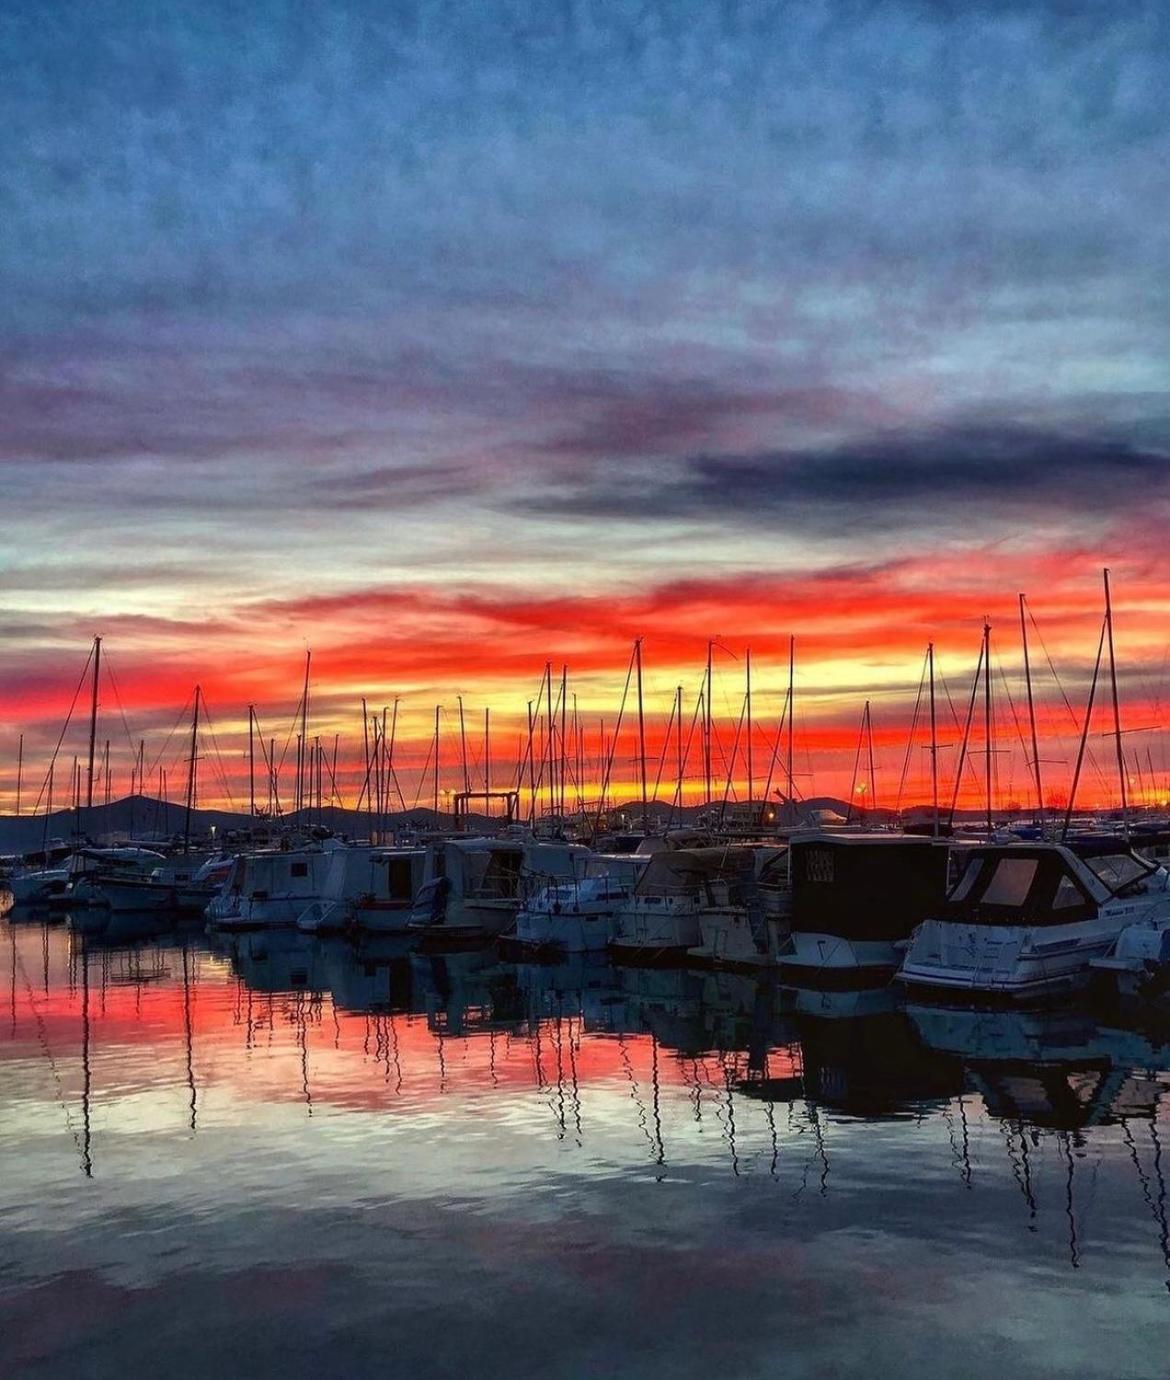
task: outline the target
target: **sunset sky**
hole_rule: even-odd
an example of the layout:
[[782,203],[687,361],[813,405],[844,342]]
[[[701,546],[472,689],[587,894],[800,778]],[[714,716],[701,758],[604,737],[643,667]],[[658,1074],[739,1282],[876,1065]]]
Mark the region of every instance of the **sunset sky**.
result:
[[[115,679],[101,693],[116,795],[128,787],[132,741],[177,772],[182,747],[166,738],[197,680],[203,685],[233,798],[240,800],[248,703],[280,746],[289,734],[307,647],[313,649],[312,733],[341,734],[347,804],[360,777],[360,702],[400,704],[398,758],[412,798],[441,702],[446,788],[458,782],[456,696],[465,697],[477,779],[484,705],[492,706],[494,783],[513,773],[520,727],[548,660],[568,671],[595,757],[601,716],[611,733],[633,640],[642,636],[653,769],[676,684],[689,724],[710,639],[718,637],[714,699],[722,776],[741,709],[744,649],[752,648],[760,778],[782,705],[789,634],[797,637],[797,782],[802,794],[848,792],[862,702],[872,700],[880,803],[893,804],[928,640],[961,718],[986,614],[993,625],[1000,800],[1031,800],[1016,718],[1023,713],[1017,595],[1024,590],[1065,690],[1081,715],[1101,620],[1101,566],[1112,569],[1125,739],[1144,794],[1159,798],[1168,774],[1163,729],[1170,614],[1170,329],[1170,10],[1158,3],[600,3],[376,3],[132,6],[9,4],[0,22],[7,71],[0,93],[0,810],[14,808],[18,735],[25,734],[24,809],[33,804],[94,634],[101,634]],[[1034,647],[1046,773],[1058,795],[1074,752],[1073,722],[1038,641]],[[1116,788],[1107,742],[1097,739],[1084,797],[1105,803]],[[926,771],[919,735],[902,800],[924,799]],[[208,741],[202,803],[227,801]],[[948,703],[939,723],[948,782],[958,739]],[[632,782],[634,743],[624,732],[614,776]],[[61,748],[70,765],[85,736],[79,720]],[[695,748],[687,793],[701,786]]]

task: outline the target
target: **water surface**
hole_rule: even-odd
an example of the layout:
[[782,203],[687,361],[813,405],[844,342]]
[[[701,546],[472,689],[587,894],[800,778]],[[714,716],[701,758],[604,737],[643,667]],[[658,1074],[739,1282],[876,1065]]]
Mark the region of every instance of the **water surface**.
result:
[[1165,1376],[1170,1365],[1170,1254],[1162,1103],[1170,1078],[1170,1046],[1159,1033],[1072,1011],[968,1013],[900,1003],[890,992],[830,997],[722,973],[504,964],[492,951],[425,958],[390,940],[359,948],[281,932],[215,946],[197,929],[84,940],[62,924],[0,923],[0,1375],[97,1377],[152,1374],[516,1376]]

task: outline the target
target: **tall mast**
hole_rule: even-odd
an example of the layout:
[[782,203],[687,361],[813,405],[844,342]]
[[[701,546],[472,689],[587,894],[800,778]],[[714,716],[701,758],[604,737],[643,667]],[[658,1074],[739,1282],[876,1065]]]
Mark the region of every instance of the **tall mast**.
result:
[[463,787],[464,793],[470,793],[466,733],[463,700],[461,694],[458,699]]
[[546,779],[548,798],[548,811],[551,818],[556,812],[556,793],[554,755],[554,741],[555,725],[552,694],[551,661],[546,666],[546,697],[544,754],[541,761],[547,774]]
[[711,702],[712,682],[713,640],[708,640],[705,693],[704,702],[704,759],[705,803],[710,806],[712,798],[712,721]]
[[936,839],[939,835],[938,763],[937,758],[938,751],[937,736],[934,661],[934,645],[932,641],[928,646],[929,682],[930,738],[933,815],[933,835]]
[[195,801],[197,772],[197,740],[201,689],[197,684],[195,690],[190,753],[188,770],[184,830],[184,851],[189,852],[191,816]]
[[747,798],[750,808],[754,801],[754,783],[752,729],[751,663],[751,650],[747,647],[745,656],[746,696],[746,731],[747,735],[746,752],[746,759],[748,782]]
[[254,821],[256,815],[255,788],[254,722],[254,705],[249,704],[248,709],[248,738],[250,814]]
[[[304,760],[308,752],[307,719],[308,709],[311,650],[306,650],[305,670],[303,692],[301,704],[301,745],[299,767],[299,777],[303,777]],[[300,807],[304,808],[305,798],[303,779],[298,779],[298,794]]]
[[795,824],[794,781],[794,674],[795,636],[790,634],[789,678],[788,689],[787,757],[788,795],[792,808],[793,820]]
[[566,804],[567,754],[567,664],[563,664],[560,697],[561,710],[560,733],[559,771],[559,813],[564,819]]
[[534,826],[536,814],[536,792],[534,750],[534,730],[533,701],[527,701],[527,721],[528,733],[527,750],[530,806],[529,807],[529,821],[530,827]]
[[92,807],[94,779],[99,683],[99,676],[101,645],[101,636],[96,636],[94,640],[93,659],[91,710],[88,753],[87,808]]
[[55,757],[50,762],[49,768],[45,818],[42,845],[42,851],[47,854],[47,843],[50,819],[52,812],[54,781]]
[[437,826],[439,813],[440,781],[439,753],[440,749],[440,705],[435,706],[434,751],[434,771],[433,792],[435,821]]
[[23,741],[24,735],[20,733],[18,747],[18,758],[16,788],[16,816],[20,818],[21,810],[21,799],[23,764]]
[[[393,703],[388,751],[386,761],[386,771],[385,794],[388,802],[391,782],[397,783],[397,778],[394,766],[394,757],[396,742],[396,729],[399,706],[399,697],[396,696]],[[405,812],[405,802],[399,787],[400,804]],[[385,713],[383,719],[383,727],[385,723]]]
[[683,688],[680,684],[676,689],[676,702],[677,706],[676,723],[676,758],[678,807],[681,812],[683,806],[684,770],[684,755],[683,748],[682,725]]
[[990,665],[990,642],[991,628],[989,622],[984,623],[984,662],[983,666],[984,680],[985,754],[986,818],[988,839],[993,833],[992,805],[992,711]]
[[870,792],[869,807],[872,812],[876,807],[876,781],[874,767],[873,736],[870,702],[867,700],[865,704],[865,719],[868,750],[868,758],[870,782]]
[[1021,632],[1033,760],[1033,774],[1036,792],[1038,818],[1042,829],[1044,821],[1044,809],[1040,760],[1038,748],[1038,738],[1032,681],[1030,670],[1030,660],[1025,611],[1025,595],[1022,591],[1019,595],[1019,605]]
[[[484,715],[484,783],[485,795],[490,796],[491,786],[491,759],[490,736],[490,707],[485,706]],[[490,813],[490,797],[486,802],[486,805]]]
[[1114,723],[1114,733],[1119,780],[1123,834],[1128,838],[1129,831],[1127,782],[1122,743],[1122,736],[1115,656],[1109,571],[1106,567],[1103,572],[1105,600],[1105,610]]
[[646,767],[645,734],[642,670],[642,640],[639,636],[635,643],[638,715],[639,755],[642,813],[642,827],[644,832],[648,832],[647,771]]

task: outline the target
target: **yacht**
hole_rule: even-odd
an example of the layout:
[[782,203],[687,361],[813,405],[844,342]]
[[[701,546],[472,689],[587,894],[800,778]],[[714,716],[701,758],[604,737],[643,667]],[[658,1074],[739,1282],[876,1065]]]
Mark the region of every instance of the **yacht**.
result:
[[413,901],[407,928],[429,943],[455,943],[498,936],[511,926],[521,906],[525,891],[572,879],[589,851],[584,846],[558,842],[542,842],[527,838],[461,837],[436,841],[427,847],[423,883]]
[[184,853],[165,860],[160,854],[147,852],[132,863],[101,864],[73,882],[69,904],[127,914],[160,912],[201,915],[230,870],[231,861],[216,854]]
[[1022,997],[1082,985],[1089,977],[1091,960],[1104,958],[1124,930],[1139,922],[1170,918],[1170,873],[1136,854],[1122,838],[983,846],[971,851],[956,885],[936,912],[915,928],[898,976],[905,984],[966,992]]
[[690,958],[716,967],[743,970],[777,967],[788,950],[791,897],[788,875],[788,848],[755,846],[734,850],[739,871],[728,876],[727,872],[712,885],[710,903],[699,910],[700,943],[687,951]]
[[243,931],[295,925],[299,917],[312,903],[321,899],[333,853],[346,847],[336,839],[326,839],[309,847],[248,853],[237,856],[230,874],[219,893],[209,903],[206,913],[211,927],[227,931]]
[[820,981],[864,981],[891,976],[901,960],[901,948],[919,922],[936,912],[945,899],[949,857],[947,844],[927,837],[862,833],[854,834],[800,833],[791,837],[791,945],[780,961],[783,970],[803,985]]
[[617,911],[630,903],[638,880],[650,861],[648,855],[630,854],[597,854],[587,858],[580,876],[566,880],[557,880],[532,892],[517,914],[515,933],[507,938],[519,948],[569,953],[603,952],[615,936]]
[[406,934],[415,895],[424,882],[425,849],[352,846],[331,854],[321,898],[311,903],[297,918],[297,927],[306,932],[324,933],[337,932],[355,927],[379,933]]

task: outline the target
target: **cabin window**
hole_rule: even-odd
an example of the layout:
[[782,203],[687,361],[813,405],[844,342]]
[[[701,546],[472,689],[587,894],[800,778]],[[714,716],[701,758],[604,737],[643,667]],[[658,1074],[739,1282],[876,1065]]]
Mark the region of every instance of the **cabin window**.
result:
[[1085,899],[1076,885],[1070,877],[1062,876],[1056,891],[1053,903],[1053,909],[1057,910],[1083,905]]
[[1147,874],[1149,868],[1132,855],[1123,853],[1121,854],[1100,856],[1086,859],[1087,864],[1100,880],[1113,891],[1117,891],[1137,879]]
[[308,874],[308,865],[303,862],[295,862],[290,865],[290,875],[293,877],[306,877]]
[[960,901],[966,898],[982,869],[983,860],[977,856],[969,860],[967,867],[949,898],[953,901]]
[[983,904],[1013,907],[1021,907],[1025,902],[1038,870],[1038,860],[1034,858],[1001,858],[981,898]]

